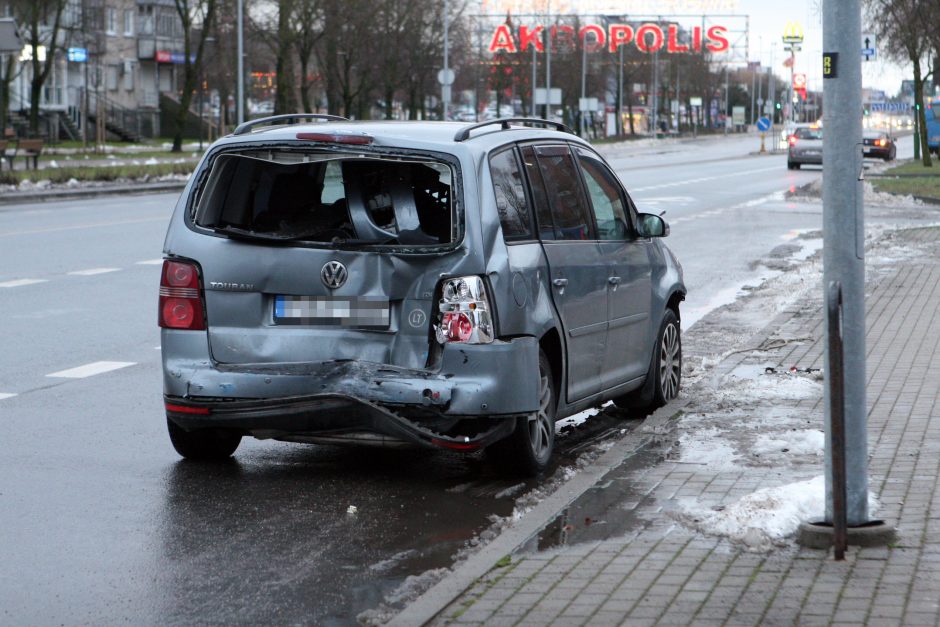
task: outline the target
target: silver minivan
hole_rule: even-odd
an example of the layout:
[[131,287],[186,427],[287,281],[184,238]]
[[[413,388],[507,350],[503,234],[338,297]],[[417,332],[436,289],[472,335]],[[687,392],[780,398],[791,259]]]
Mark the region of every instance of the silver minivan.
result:
[[487,452],[511,471],[532,475],[546,468],[553,452],[556,420],[609,400],[647,410],[677,396],[681,371],[680,304],[686,294],[680,265],[662,240],[669,228],[658,215],[639,213],[615,174],[591,146],[560,124],[541,120],[507,119],[474,124],[443,122],[355,122],[324,115],[289,115],[248,122],[210,147],[181,195],[166,236],[159,302],[166,416],[171,442],[182,457],[215,460],[232,455],[243,436],[296,442],[404,445]]

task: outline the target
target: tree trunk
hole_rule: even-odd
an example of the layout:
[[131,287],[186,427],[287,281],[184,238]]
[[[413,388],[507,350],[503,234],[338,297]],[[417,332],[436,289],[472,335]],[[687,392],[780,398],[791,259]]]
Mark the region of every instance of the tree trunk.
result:
[[914,73],[914,97],[917,108],[915,112],[918,118],[917,122],[919,131],[919,136],[913,141],[920,141],[921,149],[922,164],[926,167],[932,167],[932,162],[928,145],[928,136],[926,122],[926,116],[923,104],[923,93],[924,85],[919,58],[912,58]]

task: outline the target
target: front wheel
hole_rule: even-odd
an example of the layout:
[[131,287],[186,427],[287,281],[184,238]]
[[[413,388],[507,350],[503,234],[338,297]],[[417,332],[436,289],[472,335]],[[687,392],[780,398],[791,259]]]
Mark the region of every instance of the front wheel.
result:
[[555,434],[556,392],[550,363],[544,353],[539,350],[539,408],[537,412],[517,418],[515,428],[508,437],[490,446],[487,451],[501,467],[510,473],[533,477],[544,471],[548,466],[553,453]]
[[184,458],[196,460],[222,460],[231,456],[239,446],[242,436],[238,433],[222,429],[202,429],[190,431],[186,431],[171,420],[167,418],[168,433],[174,449]]

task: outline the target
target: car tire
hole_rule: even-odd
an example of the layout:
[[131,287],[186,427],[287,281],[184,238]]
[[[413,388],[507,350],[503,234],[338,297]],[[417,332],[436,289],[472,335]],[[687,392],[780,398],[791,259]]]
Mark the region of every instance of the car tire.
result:
[[661,323],[646,379],[644,385],[635,391],[614,399],[615,406],[627,409],[639,409],[646,413],[650,413],[677,397],[680,388],[682,360],[680,323],[673,309],[667,309]]
[[885,156],[884,160],[887,162],[888,161],[893,161],[896,157],[896,148],[892,147],[889,153]]
[[540,409],[532,414],[516,418],[515,428],[508,437],[488,447],[486,451],[507,475],[535,476],[546,470],[549,465],[554,450],[557,395],[551,365],[545,354],[539,350],[539,397]]
[[218,429],[202,429],[187,431],[168,418],[167,423],[169,436],[174,449],[183,457],[187,459],[207,461],[212,460],[222,460],[230,457],[238,447],[242,438],[241,434],[230,430]]

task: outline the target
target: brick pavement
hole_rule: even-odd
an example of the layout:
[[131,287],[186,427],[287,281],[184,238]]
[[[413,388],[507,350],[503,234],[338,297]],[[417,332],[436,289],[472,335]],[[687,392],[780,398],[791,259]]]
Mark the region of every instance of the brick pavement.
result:
[[[700,422],[733,432],[744,451],[782,408],[790,418],[822,430],[822,391],[809,397],[754,398],[744,408],[722,405],[720,389],[707,401],[697,400],[705,385],[725,384],[738,368],[776,364],[776,368],[822,368],[824,343],[820,289],[787,308],[762,332],[771,350],[732,352],[715,369],[715,375],[693,384],[683,419],[662,445],[663,461],[619,474],[614,471],[604,485],[628,483],[641,495],[620,505],[635,514],[637,522],[626,535],[536,552],[518,552],[507,566],[494,568],[436,618],[434,624],[539,625],[936,625],[940,624],[940,395],[940,227],[897,232],[887,238],[896,255],[868,261],[866,287],[869,471],[869,487],[881,502],[874,515],[897,527],[898,541],[886,547],[850,548],[843,562],[834,562],[830,552],[799,547],[793,541],[769,543],[707,535],[697,530],[695,516],[684,509],[691,502],[704,511],[717,510],[761,488],[777,486],[823,474],[821,457],[795,457],[782,466],[773,460],[747,459],[743,467],[697,464],[675,454],[684,425]],[[688,339],[686,356],[696,352]]]

